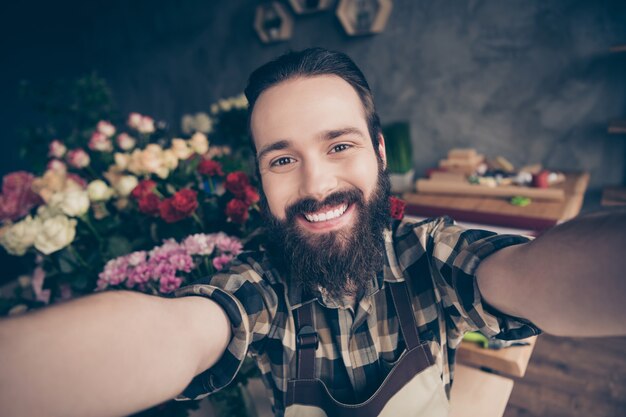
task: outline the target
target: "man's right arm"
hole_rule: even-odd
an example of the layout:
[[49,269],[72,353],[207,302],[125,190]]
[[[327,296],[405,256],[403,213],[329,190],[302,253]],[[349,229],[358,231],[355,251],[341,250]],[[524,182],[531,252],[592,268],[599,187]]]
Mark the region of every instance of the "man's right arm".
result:
[[51,307],[21,316],[0,321],[0,415],[21,416],[45,415],[52,416],[113,416],[126,415],[152,406],[172,398],[181,393],[194,376],[209,368],[221,357],[231,337],[230,323],[224,311],[210,299],[193,296],[174,299],[159,298],[138,293],[121,291],[102,293]]

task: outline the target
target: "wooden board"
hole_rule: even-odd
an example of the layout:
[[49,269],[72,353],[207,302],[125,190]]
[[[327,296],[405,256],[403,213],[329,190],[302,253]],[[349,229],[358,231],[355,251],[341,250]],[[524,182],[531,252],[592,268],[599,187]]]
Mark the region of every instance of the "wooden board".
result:
[[504,375],[516,377],[524,377],[535,343],[537,337],[532,337],[524,340],[530,344],[526,346],[513,346],[497,350],[493,349],[486,349],[474,343],[463,341],[457,352],[457,362],[463,364],[479,368],[485,368]]
[[404,193],[402,197],[407,203],[406,214],[429,217],[447,215],[457,220],[541,231],[574,217],[579,213],[589,180],[589,173],[566,173],[566,179],[564,183],[554,186],[564,190],[565,196],[564,201],[540,201],[534,200],[529,206],[521,207],[511,205],[508,198],[442,195],[419,193]]
[[510,197],[521,196],[544,200],[559,201],[563,201],[565,197],[564,190],[556,187],[544,188],[540,188],[510,185],[506,186],[502,185],[493,187],[485,185],[455,182],[436,181],[428,179],[420,179],[416,181],[416,189],[418,193],[444,194],[455,195],[455,196],[464,195],[486,197]]
[[501,417],[504,413],[508,401],[514,384],[511,379],[489,373],[461,365],[457,365],[455,369],[455,375],[451,390],[449,417]]

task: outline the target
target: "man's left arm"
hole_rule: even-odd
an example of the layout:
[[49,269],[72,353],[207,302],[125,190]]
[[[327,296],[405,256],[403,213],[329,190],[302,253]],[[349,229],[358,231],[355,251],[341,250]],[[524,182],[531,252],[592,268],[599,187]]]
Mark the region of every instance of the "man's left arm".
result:
[[476,272],[478,287],[485,302],[503,313],[529,320],[545,332],[562,336],[607,336],[626,335],[626,211],[622,210],[582,216],[555,227],[533,241],[525,244],[507,247],[486,258]]

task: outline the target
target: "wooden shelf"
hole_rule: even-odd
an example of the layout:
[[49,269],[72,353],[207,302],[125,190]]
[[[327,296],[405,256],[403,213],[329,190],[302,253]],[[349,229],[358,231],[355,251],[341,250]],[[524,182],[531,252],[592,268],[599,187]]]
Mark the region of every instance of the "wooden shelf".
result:
[[614,121],[610,123],[608,129],[608,133],[613,134],[626,134],[626,120],[621,120],[617,121]]
[[603,188],[601,205],[606,207],[609,206],[626,206],[626,187],[613,186],[615,187],[607,187]]
[[626,52],[626,44],[622,44],[624,45],[619,45],[613,46],[609,48],[610,52],[618,53],[619,52]]

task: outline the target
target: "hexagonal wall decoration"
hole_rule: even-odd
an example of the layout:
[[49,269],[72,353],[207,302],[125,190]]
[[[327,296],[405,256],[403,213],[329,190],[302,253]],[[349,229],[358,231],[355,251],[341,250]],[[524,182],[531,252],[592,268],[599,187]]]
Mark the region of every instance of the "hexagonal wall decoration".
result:
[[288,0],[291,6],[296,14],[307,14],[316,12],[324,10],[329,8],[331,4],[331,0]]
[[254,27],[261,41],[265,43],[272,43],[287,40],[291,37],[293,30],[293,19],[283,5],[276,1],[259,4],[256,9]]
[[340,0],[336,14],[347,34],[351,36],[368,35],[382,32],[385,27],[392,9],[392,0]]

